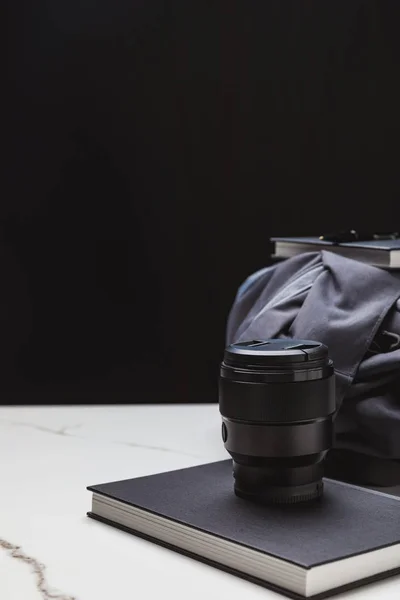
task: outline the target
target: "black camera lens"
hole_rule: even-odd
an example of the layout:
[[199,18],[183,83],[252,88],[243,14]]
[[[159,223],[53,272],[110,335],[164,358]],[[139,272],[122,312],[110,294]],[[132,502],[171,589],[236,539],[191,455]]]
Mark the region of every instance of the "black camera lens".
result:
[[234,489],[237,496],[265,503],[293,503],[315,499],[323,493],[323,466],[325,457],[333,442],[333,416],[335,409],[334,369],[326,346],[316,341],[288,339],[246,340],[226,347],[220,370],[219,387],[219,406],[222,419],[222,436],[225,447],[233,458]]

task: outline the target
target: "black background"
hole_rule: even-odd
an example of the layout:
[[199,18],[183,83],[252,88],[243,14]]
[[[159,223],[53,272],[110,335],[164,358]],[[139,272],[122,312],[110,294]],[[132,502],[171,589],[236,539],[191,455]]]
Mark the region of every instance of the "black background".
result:
[[1,402],[215,402],[216,378],[224,343],[225,321],[238,286],[247,275],[269,263],[269,236],[315,234],[336,228],[398,229],[400,96],[398,37],[400,6],[396,0],[354,0],[322,2],[318,0],[173,1],[151,0],[8,0],[7,79],[3,87],[8,101],[3,138],[6,155],[0,213],[1,331],[0,338]]

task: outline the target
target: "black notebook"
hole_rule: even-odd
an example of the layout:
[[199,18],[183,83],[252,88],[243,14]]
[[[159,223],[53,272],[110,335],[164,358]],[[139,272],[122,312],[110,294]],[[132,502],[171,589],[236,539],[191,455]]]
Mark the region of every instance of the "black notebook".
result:
[[357,241],[337,244],[314,237],[274,237],[270,240],[274,245],[273,258],[289,258],[305,252],[313,252],[321,250],[327,250],[334,253],[375,266],[385,268],[400,268],[400,239],[377,240],[365,241]]
[[325,480],[324,496],[314,503],[271,507],[257,505],[237,497],[233,494],[232,462],[228,460],[149,476],[91,486],[88,490],[93,491],[91,517],[129,532],[294,598],[322,598],[337,592],[400,572],[400,498],[383,494],[332,480]]

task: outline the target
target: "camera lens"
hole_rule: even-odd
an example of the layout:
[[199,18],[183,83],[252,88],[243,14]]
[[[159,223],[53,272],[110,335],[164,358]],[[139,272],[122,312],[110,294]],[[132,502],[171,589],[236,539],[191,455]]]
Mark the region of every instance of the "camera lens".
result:
[[333,442],[333,416],[335,409],[334,369],[326,346],[316,341],[288,339],[245,340],[226,347],[220,370],[219,387],[219,406],[222,419],[222,439],[233,460],[234,490],[237,496],[265,503],[293,503],[311,500],[321,496],[323,489],[323,465],[325,457]]

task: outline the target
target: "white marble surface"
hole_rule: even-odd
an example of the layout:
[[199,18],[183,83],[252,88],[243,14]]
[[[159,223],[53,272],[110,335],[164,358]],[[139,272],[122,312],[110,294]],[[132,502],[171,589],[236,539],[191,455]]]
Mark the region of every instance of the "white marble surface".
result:
[[[217,405],[66,407],[0,407],[0,600],[142,600],[156,598],[180,600],[214,599],[279,600],[279,595],[170,551],[87,518],[85,513],[90,509],[91,495],[86,489],[86,485],[158,472],[228,458],[220,440],[220,423]],[[397,577],[341,595],[348,600],[400,600],[400,578]]]

